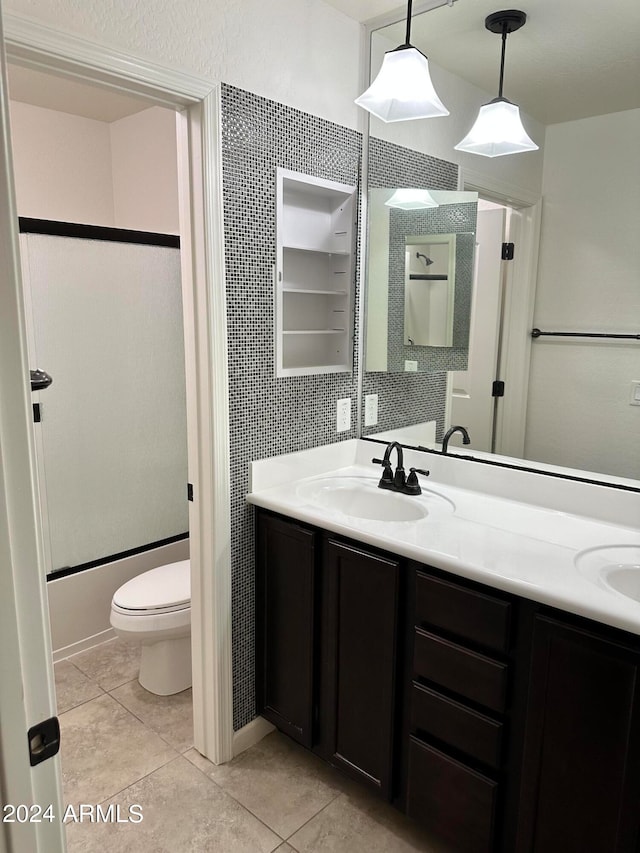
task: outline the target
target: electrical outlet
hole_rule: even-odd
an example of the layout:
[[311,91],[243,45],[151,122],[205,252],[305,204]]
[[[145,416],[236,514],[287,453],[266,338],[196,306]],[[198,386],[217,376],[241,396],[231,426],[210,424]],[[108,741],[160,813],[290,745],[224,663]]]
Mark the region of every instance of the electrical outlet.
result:
[[404,368],[406,372],[417,372],[418,366],[418,362],[413,360],[405,360],[404,364]]
[[336,422],[336,431],[339,432],[348,431],[351,426],[351,398],[344,398],[337,401]]
[[370,394],[365,396],[365,426],[375,426],[378,422],[378,394]]
[[633,380],[631,383],[630,405],[640,406],[640,380]]

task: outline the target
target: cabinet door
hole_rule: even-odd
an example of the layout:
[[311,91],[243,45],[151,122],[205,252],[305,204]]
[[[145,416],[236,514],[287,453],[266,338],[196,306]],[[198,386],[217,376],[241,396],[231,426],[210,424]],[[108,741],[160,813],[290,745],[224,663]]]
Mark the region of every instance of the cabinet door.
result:
[[637,853],[640,840],[640,720],[639,710],[640,656],[637,652],[595,635],[539,616],[535,625],[519,817],[517,851],[523,853]]
[[256,680],[257,712],[304,746],[311,747],[313,735],[314,635],[316,533],[296,523],[259,513],[257,519],[256,600]]
[[388,798],[391,794],[394,727],[396,696],[395,683],[399,573],[399,562],[329,539],[325,549],[323,589],[323,632],[321,682],[321,715],[325,757]]

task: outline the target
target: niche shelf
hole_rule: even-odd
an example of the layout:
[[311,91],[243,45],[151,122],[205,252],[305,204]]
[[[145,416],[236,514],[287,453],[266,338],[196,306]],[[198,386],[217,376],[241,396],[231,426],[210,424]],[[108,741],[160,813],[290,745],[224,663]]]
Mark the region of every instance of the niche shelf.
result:
[[276,179],[276,214],[277,258],[275,278],[275,333],[276,377],[352,371],[354,207],[356,187],[278,168]]

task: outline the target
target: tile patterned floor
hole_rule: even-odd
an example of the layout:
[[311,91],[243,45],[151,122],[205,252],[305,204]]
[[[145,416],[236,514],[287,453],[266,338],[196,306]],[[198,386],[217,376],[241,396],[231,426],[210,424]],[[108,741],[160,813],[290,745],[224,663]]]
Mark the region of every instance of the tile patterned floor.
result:
[[[115,639],[55,665],[62,749],[61,754],[65,800],[69,805],[95,804],[121,817],[124,821],[66,823],[69,853],[130,853],[272,853],[412,853],[449,853],[396,810],[373,797],[313,755],[276,731],[226,765],[214,766],[193,748],[191,690],[169,697],[158,697],[143,690],[137,682],[138,650]],[[134,804],[142,807],[142,822],[124,822]]]

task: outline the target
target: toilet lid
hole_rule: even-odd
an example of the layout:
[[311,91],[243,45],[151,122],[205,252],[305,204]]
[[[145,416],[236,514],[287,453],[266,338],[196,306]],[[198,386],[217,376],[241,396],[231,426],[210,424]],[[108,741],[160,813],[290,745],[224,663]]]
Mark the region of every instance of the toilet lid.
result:
[[113,603],[119,607],[128,610],[158,610],[177,609],[190,605],[190,560],[184,560],[155,568],[132,579],[119,588],[113,597]]

